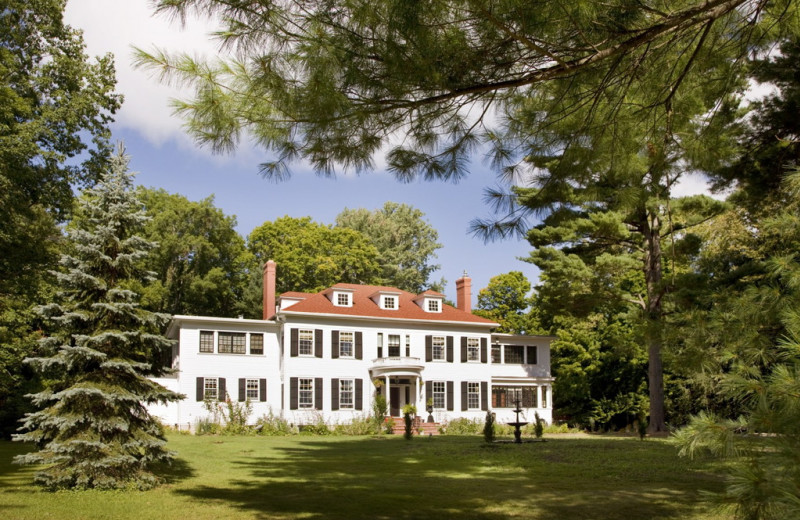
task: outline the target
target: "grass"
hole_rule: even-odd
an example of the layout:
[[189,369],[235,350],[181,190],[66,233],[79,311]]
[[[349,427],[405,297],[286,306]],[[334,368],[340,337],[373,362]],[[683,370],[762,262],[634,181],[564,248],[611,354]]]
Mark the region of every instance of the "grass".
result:
[[722,520],[703,499],[702,491],[719,491],[722,487],[712,462],[678,459],[675,449],[660,439],[641,441],[632,438],[552,436],[544,443],[485,445],[480,437],[443,436],[405,441],[400,436],[362,437],[224,437],[172,435],[169,447],[179,452],[178,461],[166,471],[167,484],[150,492],[128,491],[43,492],[30,483],[34,469],[10,464],[11,457],[27,448],[11,442],[0,442],[0,517],[10,519],[194,519],[322,519],[420,519],[433,518],[512,519],[661,519],[668,518]]

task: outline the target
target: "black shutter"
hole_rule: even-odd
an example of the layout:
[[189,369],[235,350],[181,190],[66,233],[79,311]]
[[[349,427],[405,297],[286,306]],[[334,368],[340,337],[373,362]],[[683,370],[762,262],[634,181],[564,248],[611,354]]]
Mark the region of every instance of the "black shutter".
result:
[[426,362],[428,362],[432,361],[432,336],[430,335],[426,335],[425,338],[425,356]]
[[266,402],[267,400],[267,380],[263,378],[259,380],[259,401],[262,402]]
[[446,350],[447,362],[453,362],[453,337],[451,336],[447,336],[446,341]]
[[362,332],[358,331],[355,334],[355,358],[359,360],[363,358],[363,336]]
[[360,377],[355,380],[355,410],[363,410],[363,381]]
[[454,391],[454,383],[451,381],[446,381],[446,393],[447,411],[454,411],[454,401],[453,397]]
[[538,350],[536,346],[527,346],[527,364],[534,364],[534,365],[538,363]]
[[481,382],[480,388],[481,392],[480,403],[481,401],[481,410],[486,411],[488,410],[488,383],[484,381],[485,382]]
[[219,378],[218,381],[218,400],[221,401],[226,401],[227,396],[226,387],[226,382],[225,378]]
[[461,382],[461,410],[464,411],[468,410],[468,382]]
[[298,329],[290,329],[290,357],[298,357]]
[[197,377],[196,380],[196,401],[203,401],[204,399],[204,378],[202,377]]
[[323,406],[323,378],[315,378],[315,401],[314,405],[316,410],[322,410]]
[[238,378],[238,400],[241,402],[246,400],[246,379],[242,378]]
[[339,378],[331,378],[331,410],[339,410]]
[[339,357],[339,330],[331,330],[331,356],[333,360]]
[[320,329],[315,329],[315,357],[319,358],[323,358],[323,331]]
[[427,407],[428,402],[432,402],[433,396],[433,382],[431,381],[427,381],[425,382],[426,394],[426,407]]
[[293,376],[290,380],[290,410],[298,410],[298,378]]
[[461,362],[463,363],[467,362],[468,357],[467,356],[467,338],[462,336],[461,341]]
[[487,363],[488,359],[487,358],[487,339],[485,338],[481,338],[481,350],[480,355],[481,363]]

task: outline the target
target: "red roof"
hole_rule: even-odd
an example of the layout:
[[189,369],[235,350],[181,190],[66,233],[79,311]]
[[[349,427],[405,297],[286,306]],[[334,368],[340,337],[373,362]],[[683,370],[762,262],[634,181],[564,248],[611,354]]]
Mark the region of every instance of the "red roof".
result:
[[[280,312],[289,313],[305,313],[377,318],[471,323],[476,324],[498,326],[496,322],[458,309],[443,303],[441,312],[437,313],[424,311],[415,301],[420,296],[392,287],[351,284],[338,284],[329,289],[315,294],[292,292],[281,293],[281,297],[305,298]],[[396,310],[384,310],[370,297],[381,292],[391,292],[399,295],[399,304]],[[325,295],[336,289],[344,289],[352,291],[352,307],[337,306]],[[432,291],[425,291],[425,295],[442,296]]]

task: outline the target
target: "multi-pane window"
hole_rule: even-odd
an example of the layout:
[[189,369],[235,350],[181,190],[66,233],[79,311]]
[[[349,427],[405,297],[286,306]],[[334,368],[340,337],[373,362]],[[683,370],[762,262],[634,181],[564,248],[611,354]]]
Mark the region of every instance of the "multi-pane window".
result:
[[339,357],[353,357],[353,340],[354,336],[353,332],[339,332]]
[[388,353],[389,357],[400,357],[400,335],[393,335],[389,334],[388,337]]
[[491,353],[492,363],[497,363],[497,364],[501,363],[501,352],[500,345],[492,345]]
[[218,378],[204,378],[203,393],[203,400],[217,400],[219,396],[218,391]]
[[314,330],[304,330],[300,329],[298,333],[298,351],[299,355],[306,355],[310,356],[314,354]]
[[199,351],[206,353],[214,353],[214,331],[200,331],[200,336]]
[[537,357],[538,350],[536,346],[526,346],[526,364],[537,364],[538,360]]
[[244,333],[218,332],[218,353],[246,354],[246,334]]
[[467,361],[480,361],[480,338],[467,338]]
[[445,338],[442,336],[432,336],[432,360],[445,360]]
[[446,406],[446,383],[442,381],[434,381],[432,384],[433,401],[433,405],[435,409],[444,409]]
[[411,348],[410,343],[410,335],[406,335],[405,338],[405,354],[407,358],[411,355],[410,352]]
[[310,409],[314,407],[314,378],[300,378],[298,383],[298,407],[302,409]]
[[250,354],[263,354],[264,335],[259,333],[260,334],[250,334]]
[[340,379],[339,384],[339,409],[354,409],[354,385],[352,379]]
[[440,304],[439,300],[428,300],[428,311],[431,312],[440,312]]
[[546,386],[542,386],[541,389],[541,397],[542,395],[541,402],[541,407],[543,408],[547,408],[548,398],[548,388],[550,388]]
[[377,333],[377,357],[382,359],[383,355],[383,333]]
[[258,401],[260,396],[259,393],[259,379],[247,379],[246,382],[246,395],[245,393],[247,399],[252,400]]
[[535,408],[537,405],[536,387],[494,386],[492,389],[492,408],[515,408],[518,401],[522,408]]
[[338,306],[342,306],[349,307],[350,305],[350,294],[346,293],[337,293],[337,298],[336,296],[337,304]]
[[476,409],[480,408],[480,383],[476,382],[467,382],[467,404],[469,409]]
[[384,309],[386,309],[393,310],[397,308],[397,301],[396,297],[392,296],[384,296]]
[[524,364],[524,347],[515,345],[505,345],[504,349],[505,351],[504,356],[506,364]]

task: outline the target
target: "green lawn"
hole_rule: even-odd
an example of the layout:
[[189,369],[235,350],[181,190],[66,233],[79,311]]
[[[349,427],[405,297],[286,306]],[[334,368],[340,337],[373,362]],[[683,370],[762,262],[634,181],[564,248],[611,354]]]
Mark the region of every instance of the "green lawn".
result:
[[702,490],[719,491],[722,486],[711,462],[678,459],[675,449],[662,440],[641,441],[631,438],[550,436],[546,443],[485,445],[480,437],[450,437],[415,438],[411,443],[399,437],[318,437],[300,436],[284,438],[187,436],[172,435],[169,446],[179,453],[177,462],[167,471],[168,484],[149,492],[42,492],[30,484],[33,469],[10,465],[11,456],[26,449],[17,443],[0,442],[0,517],[7,519],[111,519],[332,518],[351,519],[364,518],[407,519],[452,518],[498,519],[513,518],[549,519],[722,519],[703,501]]

